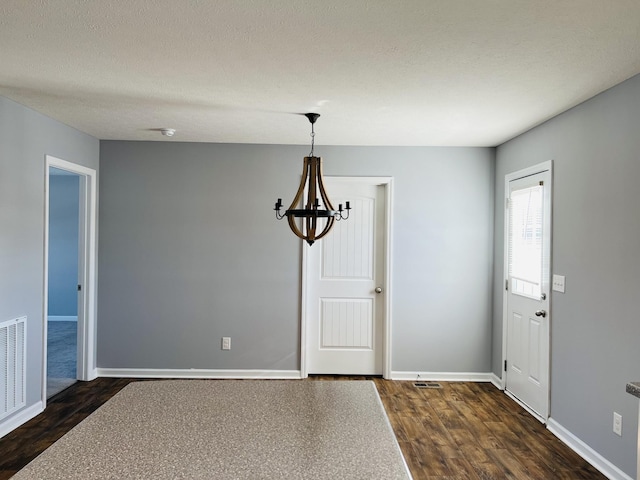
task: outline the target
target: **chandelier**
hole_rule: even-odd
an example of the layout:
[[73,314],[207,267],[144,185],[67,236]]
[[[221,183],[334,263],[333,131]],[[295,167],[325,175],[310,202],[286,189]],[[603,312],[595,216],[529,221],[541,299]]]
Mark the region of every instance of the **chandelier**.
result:
[[[297,192],[290,206],[285,212],[281,214],[282,199],[278,198],[274,208],[278,221],[287,216],[289,225],[294,234],[311,245],[317,240],[322,238],[331,230],[335,221],[346,220],[349,216],[350,202],[346,201],[344,210],[342,204],[339,204],[337,212],[333,207],[325,190],[322,175],[321,157],[314,156],[314,141],[315,137],[314,124],[320,115],[315,113],[305,114],[311,124],[311,150],[310,155],[304,158],[302,178]],[[302,208],[298,208],[305,193],[306,197]],[[302,220],[299,228],[297,218]]]

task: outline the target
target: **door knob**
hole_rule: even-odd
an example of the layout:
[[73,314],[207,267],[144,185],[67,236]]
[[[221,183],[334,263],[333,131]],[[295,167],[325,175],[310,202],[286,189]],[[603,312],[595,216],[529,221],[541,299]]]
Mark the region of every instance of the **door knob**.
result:
[[380,287],[376,287],[375,290],[375,292],[379,294],[380,293],[382,292],[382,288]]
[[546,317],[546,311],[544,310],[537,310],[535,313],[536,316],[543,317],[543,318]]

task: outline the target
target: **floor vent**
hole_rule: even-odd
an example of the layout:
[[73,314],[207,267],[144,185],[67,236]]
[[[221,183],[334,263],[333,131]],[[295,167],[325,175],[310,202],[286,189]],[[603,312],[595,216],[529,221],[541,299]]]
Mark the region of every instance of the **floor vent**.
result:
[[0,323],[0,419],[4,418],[25,405],[25,380],[26,368],[25,364],[26,330],[26,316]]
[[433,382],[415,382],[414,385],[417,388],[428,388],[435,389],[442,388],[441,384]]

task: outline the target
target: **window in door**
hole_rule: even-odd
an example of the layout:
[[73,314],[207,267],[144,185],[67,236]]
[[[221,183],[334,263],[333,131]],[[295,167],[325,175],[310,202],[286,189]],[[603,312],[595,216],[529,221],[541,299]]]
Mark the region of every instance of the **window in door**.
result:
[[512,191],[509,200],[510,223],[509,242],[509,276],[512,282],[511,289],[512,293],[532,298],[539,299],[542,292],[543,232],[543,184]]

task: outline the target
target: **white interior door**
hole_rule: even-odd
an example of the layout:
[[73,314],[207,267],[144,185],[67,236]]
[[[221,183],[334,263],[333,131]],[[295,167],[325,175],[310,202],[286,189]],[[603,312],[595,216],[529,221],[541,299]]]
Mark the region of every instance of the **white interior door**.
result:
[[306,353],[307,374],[324,374],[378,375],[383,373],[383,343],[384,287],[385,197],[384,186],[372,184],[339,182],[326,178],[325,183],[333,205],[350,201],[352,208],[349,219],[337,222],[330,233],[307,250],[306,291],[306,320],[307,324]]
[[527,407],[543,421],[548,417],[549,401],[549,346],[550,342],[549,289],[550,259],[551,171],[549,169],[507,181],[506,248],[507,252],[506,327],[505,390]]

